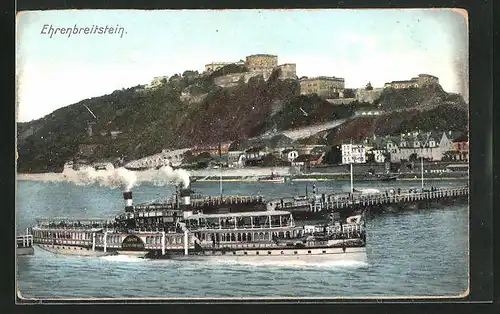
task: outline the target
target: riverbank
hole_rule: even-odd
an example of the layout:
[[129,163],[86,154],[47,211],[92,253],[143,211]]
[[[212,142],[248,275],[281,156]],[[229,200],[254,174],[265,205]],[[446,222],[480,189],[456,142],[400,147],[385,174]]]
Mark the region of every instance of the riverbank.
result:
[[[195,182],[218,182],[222,180],[224,182],[255,182],[262,178],[270,175],[270,172],[263,171],[259,173],[252,171],[241,171],[244,169],[239,169],[237,174],[234,173],[222,172],[222,176],[212,173],[208,175],[201,174],[194,171],[190,172],[191,180]],[[350,181],[350,175],[345,173],[317,174],[314,173],[298,175],[282,174],[279,172],[273,172],[276,174],[285,177],[286,181],[291,182],[326,181]],[[24,174],[17,174],[17,180],[40,181],[62,182],[66,181],[66,177],[61,173],[46,173]],[[468,175],[465,173],[440,173],[438,174],[428,174],[424,175],[424,180],[468,180]],[[381,181],[380,177],[377,175],[354,175],[353,180],[358,182],[363,181]],[[421,177],[416,174],[400,174],[396,181],[420,181]],[[146,172],[137,172],[139,181],[146,182],[150,181]]]

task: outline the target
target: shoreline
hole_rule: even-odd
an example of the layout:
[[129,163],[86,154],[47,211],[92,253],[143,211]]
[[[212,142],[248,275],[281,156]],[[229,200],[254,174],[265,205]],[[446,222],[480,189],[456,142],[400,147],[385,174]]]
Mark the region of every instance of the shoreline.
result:
[[[221,181],[221,177],[214,175],[206,175],[192,174],[191,176],[192,182],[258,182],[262,177],[269,176],[269,174],[256,174],[249,170],[249,173],[234,175],[223,175]],[[348,174],[335,174],[311,174],[291,176],[288,174],[276,174],[285,177],[285,182],[307,182],[330,181],[349,181],[350,179]],[[42,181],[63,182],[67,181],[62,173],[20,173],[16,174],[16,181]],[[420,181],[422,177],[411,175],[402,175],[393,181],[383,181],[375,177],[363,175],[354,175],[354,181],[361,182],[367,182],[371,181],[376,182],[418,181]],[[446,175],[448,176],[438,175],[440,176],[424,176],[424,180],[444,181],[465,180],[469,180],[468,176],[459,175],[453,176]],[[147,178],[141,178],[142,182],[154,181]],[[265,183],[274,183],[272,182],[262,182]]]

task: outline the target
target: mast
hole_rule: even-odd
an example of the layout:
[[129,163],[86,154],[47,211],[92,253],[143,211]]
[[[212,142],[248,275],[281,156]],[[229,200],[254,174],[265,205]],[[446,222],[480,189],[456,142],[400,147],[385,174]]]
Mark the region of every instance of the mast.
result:
[[421,146],[421,188],[423,192],[424,186],[424,174],[423,159],[424,151],[423,151],[425,146],[429,147],[429,141],[430,133],[427,133],[426,140]]
[[350,191],[352,195],[353,192],[353,164],[351,160],[350,167]]
[[218,151],[219,155],[219,159],[220,175],[219,185],[220,191],[220,195],[222,201],[223,196],[222,179],[222,165],[221,148],[221,144],[219,141]]
[[352,147],[353,144],[352,137],[350,141],[351,146],[351,150],[350,167],[350,191],[352,197],[353,191],[353,163],[354,161],[352,155]]
[[423,161],[423,153],[422,151],[421,160],[421,187],[423,191],[424,188],[424,176]]

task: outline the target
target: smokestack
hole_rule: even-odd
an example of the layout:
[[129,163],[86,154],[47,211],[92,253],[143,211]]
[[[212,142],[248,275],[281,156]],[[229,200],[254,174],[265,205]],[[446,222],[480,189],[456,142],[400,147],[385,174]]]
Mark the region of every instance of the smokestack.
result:
[[190,196],[191,192],[189,187],[185,188],[181,188],[180,191],[181,205],[190,205]]
[[125,201],[125,211],[128,212],[133,212],[133,207],[132,192],[130,191],[125,191],[127,192],[123,192],[123,196]]

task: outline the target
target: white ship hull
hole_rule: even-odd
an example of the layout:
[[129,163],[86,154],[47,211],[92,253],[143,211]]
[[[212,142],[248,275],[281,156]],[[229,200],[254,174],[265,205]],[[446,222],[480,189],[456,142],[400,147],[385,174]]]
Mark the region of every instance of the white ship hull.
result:
[[23,255],[32,255],[34,254],[34,250],[33,247],[21,247],[23,248],[18,248],[16,249],[16,253],[18,256]]
[[220,251],[206,251],[189,255],[172,255],[167,258],[177,260],[192,260],[196,261],[211,260],[234,262],[256,262],[271,263],[294,262],[299,261],[305,263],[318,263],[336,261],[340,261],[365,263],[367,259],[366,256],[366,251],[364,247],[352,247],[346,248],[345,253],[342,248],[305,248],[298,249],[244,250],[228,251],[224,253]]
[[36,244],[37,247],[43,250],[56,254],[66,255],[81,256],[93,256],[95,257],[111,255],[116,255],[116,252],[106,252],[97,250],[93,251],[93,250],[85,247],[61,245],[41,244]]

